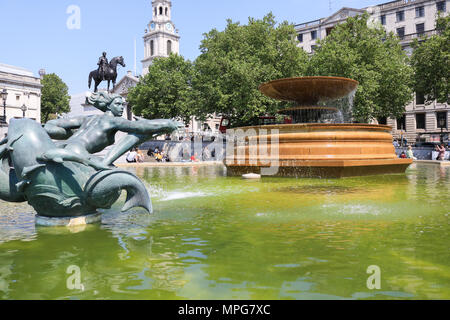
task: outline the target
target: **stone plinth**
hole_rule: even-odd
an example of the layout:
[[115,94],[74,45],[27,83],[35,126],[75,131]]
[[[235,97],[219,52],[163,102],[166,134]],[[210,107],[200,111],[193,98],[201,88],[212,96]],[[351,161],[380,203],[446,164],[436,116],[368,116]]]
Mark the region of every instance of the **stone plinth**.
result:
[[77,217],[63,217],[59,218],[51,217],[36,216],[36,224],[40,226],[50,226],[73,227],[96,223],[101,221],[101,213],[97,213],[89,215]]

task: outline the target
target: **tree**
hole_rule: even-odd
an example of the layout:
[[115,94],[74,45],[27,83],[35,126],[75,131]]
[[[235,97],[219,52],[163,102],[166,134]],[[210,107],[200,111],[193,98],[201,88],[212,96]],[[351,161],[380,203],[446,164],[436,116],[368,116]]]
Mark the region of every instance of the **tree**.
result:
[[193,80],[193,86],[197,95],[197,102],[202,106],[201,113],[220,114],[229,117],[233,126],[253,124],[258,116],[274,113],[278,110],[280,103],[261,94],[258,90],[259,84],[276,79],[302,75],[306,67],[307,55],[302,49],[297,47],[294,40],[296,36],[294,26],[285,22],[277,25],[273,15],[270,13],[261,20],[249,19],[248,25],[240,25],[229,20],[226,29],[220,32],[215,29],[204,35],[200,48],[201,53],[195,62],[196,75]]
[[68,88],[66,84],[55,73],[45,75],[41,81],[41,83],[43,86],[41,92],[41,122],[45,123],[50,119],[50,115],[54,115],[64,113],[70,111],[70,97],[68,94]]
[[345,23],[337,25],[330,35],[318,42],[318,48],[312,58],[307,73],[311,75],[322,76],[338,76],[350,78],[359,81],[359,86],[354,99],[353,114],[354,120],[361,122],[368,122],[376,118],[387,117],[399,117],[404,113],[405,107],[412,99],[412,69],[408,63],[408,58],[400,45],[397,37],[392,33],[387,34],[380,24],[368,25],[369,14],[365,14],[348,18]]
[[437,34],[427,39],[422,39],[420,42],[416,39],[413,45],[414,52],[412,56],[411,63],[414,69],[414,89],[424,95],[426,104],[429,104],[436,100],[440,103],[448,103],[450,95],[450,16],[444,17],[438,16],[436,24]]
[[192,63],[178,55],[172,54],[167,58],[157,58],[149,68],[149,73],[129,92],[127,100],[132,107],[133,112],[137,115],[150,119],[160,118],[181,119],[187,124],[196,109],[192,98],[193,94],[191,84],[194,71]]

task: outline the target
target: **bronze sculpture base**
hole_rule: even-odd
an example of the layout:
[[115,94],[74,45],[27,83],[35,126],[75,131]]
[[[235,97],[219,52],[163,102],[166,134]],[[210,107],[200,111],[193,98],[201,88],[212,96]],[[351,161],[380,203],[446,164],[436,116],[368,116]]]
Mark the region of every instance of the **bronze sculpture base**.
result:
[[81,226],[89,224],[93,224],[101,221],[102,213],[97,213],[78,217],[45,217],[36,215],[36,225],[43,226],[53,226],[70,227],[74,227]]

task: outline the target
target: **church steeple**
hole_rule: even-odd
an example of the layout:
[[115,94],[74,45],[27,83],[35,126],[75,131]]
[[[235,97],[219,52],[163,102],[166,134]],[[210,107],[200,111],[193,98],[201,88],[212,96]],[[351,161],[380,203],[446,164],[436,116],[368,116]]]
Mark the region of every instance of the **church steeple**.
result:
[[154,0],[152,1],[153,13],[153,20],[171,20],[171,11],[172,5],[170,0]]
[[154,59],[158,57],[168,57],[172,53],[179,54],[179,43],[180,37],[171,19],[172,1],[168,0],[152,0],[152,19],[148,25],[148,27],[144,36],[144,46],[145,48],[143,64],[143,75],[148,74],[148,67],[152,64]]

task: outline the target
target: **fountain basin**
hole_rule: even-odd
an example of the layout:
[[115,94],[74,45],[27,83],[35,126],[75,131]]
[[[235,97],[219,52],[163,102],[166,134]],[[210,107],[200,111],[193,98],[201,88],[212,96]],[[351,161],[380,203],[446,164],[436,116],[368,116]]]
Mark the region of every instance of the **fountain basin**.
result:
[[313,77],[305,77],[289,78],[274,80],[260,85],[259,90],[265,95],[276,100],[287,101],[291,101],[295,102],[299,105],[314,105],[320,102],[339,99],[346,96],[357,89],[359,83],[354,80],[346,78],[338,77],[312,76]]
[[[246,144],[236,144],[234,151],[234,157],[228,156],[225,161],[228,176],[241,176],[248,173],[258,173],[260,168],[279,166],[276,176],[305,177],[338,178],[356,176],[383,174],[404,173],[407,168],[413,161],[412,159],[398,159],[392,142],[391,127],[384,125],[360,124],[289,124],[287,125],[278,125],[247,127],[234,129],[242,129],[246,134]],[[268,150],[267,155],[260,152],[261,148]],[[272,153],[272,142],[278,144]],[[260,145],[260,141],[267,141],[267,146]],[[247,143],[251,141],[257,141],[256,145]]]

